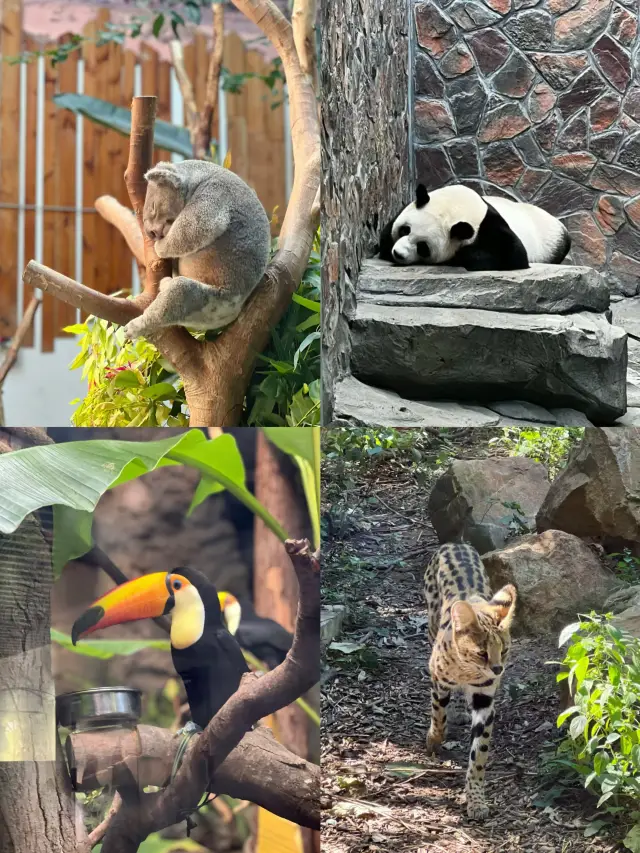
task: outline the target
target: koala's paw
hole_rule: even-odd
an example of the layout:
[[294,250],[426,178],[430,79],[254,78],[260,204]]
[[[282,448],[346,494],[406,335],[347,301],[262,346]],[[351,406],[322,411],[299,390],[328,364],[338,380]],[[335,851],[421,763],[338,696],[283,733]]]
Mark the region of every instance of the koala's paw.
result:
[[166,238],[162,238],[154,243],[154,248],[156,253],[159,258],[169,257],[168,254],[165,254],[165,248]]
[[126,340],[133,341],[138,338],[146,336],[147,330],[146,323],[143,315],[141,315],[128,322],[124,327],[124,335]]
[[173,278],[171,276],[167,276],[162,278],[159,284],[159,290],[161,291],[171,286],[173,282]]

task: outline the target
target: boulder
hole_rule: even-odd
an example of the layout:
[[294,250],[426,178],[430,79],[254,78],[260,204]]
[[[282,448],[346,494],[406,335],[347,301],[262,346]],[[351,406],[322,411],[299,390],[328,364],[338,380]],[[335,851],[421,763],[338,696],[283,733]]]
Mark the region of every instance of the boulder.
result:
[[576,536],[559,530],[548,530],[543,533],[518,537],[510,542],[502,549],[483,555],[483,563],[490,578],[492,589],[497,589],[508,583],[514,584],[518,591],[518,602],[513,632],[539,636],[554,631],[575,620],[579,614],[602,609],[605,601],[617,584],[612,574],[605,569],[592,549]]
[[397,306],[473,308],[520,313],[562,314],[585,311],[605,312],[609,307],[610,293],[604,278],[593,268],[581,266],[535,264],[526,270],[495,272],[468,272],[461,268],[442,266],[395,266],[387,262],[375,259],[364,261],[358,280],[357,298],[359,302],[371,302],[381,305]]
[[623,330],[610,324],[603,314],[584,312],[565,315],[512,313],[463,308],[428,308],[382,305],[359,301],[351,326],[351,372],[361,381],[394,391],[406,397],[428,401],[442,399],[476,403],[492,400],[526,400],[548,408],[569,407],[584,413],[592,422],[611,424],[626,412],[627,335]]
[[456,460],[434,484],[428,502],[429,517],[441,543],[463,541],[473,545],[481,554],[501,547],[513,532],[512,521],[515,510],[505,507],[504,503],[516,502],[522,509],[522,522],[533,529],[535,517],[550,486],[546,470],[542,464],[524,457],[490,459]]
[[391,427],[469,427],[494,426],[498,424],[499,415],[483,407],[443,401],[429,403],[404,399],[394,392],[377,389],[348,376],[335,386],[334,419],[348,424],[377,425]]
[[614,614],[614,623],[620,628],[640,638],[640,584],[636,584],[618,591],[608,598],[603,608],[603,612],[610,612]]
[[606,429],[586,428],[583,440],[573,451],[566,467],[554,480],[538,513],[536,521],[538,530],[561,529],[578,536],[591,538],[614,550],[627,546],[640,554],[640,428],[614,428]]

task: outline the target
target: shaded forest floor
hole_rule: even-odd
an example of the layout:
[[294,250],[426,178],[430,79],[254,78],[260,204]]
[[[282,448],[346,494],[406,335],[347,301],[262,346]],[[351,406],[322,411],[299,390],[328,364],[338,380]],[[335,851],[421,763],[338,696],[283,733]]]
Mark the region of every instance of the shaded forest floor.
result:
[[[405,461],[375,459],[345,466],[339,460],[327,461],[323,472],[323,500],[328,529],[323,550],[323,603],[347,604],[347,619],[338,640],[344,650],[328,650],[323,673],[322,737],[323,799],[322,853],[353,853],[382,851],[426,853],[608,853],[624,849],[604,836],[584,837],[585,828],[595,816],[595,801],[578,788],[567,790],[543,772],[542,753],[553,752],[559,701],[554,672],[544,662],[558,659],[556,637],[515,640],[510,661],[498,695],[496,723],[487,774],[487,796],[491,811],[486,823],[468,821],[463,796],[468,744],[468,726],[450,727],[446,749],[440,758],[427,757],[425,747],[430,703],[428,669],[430,649],[420,582],[425,566],[438,543],[426,513],[429,484]],[[458,446],[454,455],[468,459],[488,454],[486,440],[480,443],[478,432]]]

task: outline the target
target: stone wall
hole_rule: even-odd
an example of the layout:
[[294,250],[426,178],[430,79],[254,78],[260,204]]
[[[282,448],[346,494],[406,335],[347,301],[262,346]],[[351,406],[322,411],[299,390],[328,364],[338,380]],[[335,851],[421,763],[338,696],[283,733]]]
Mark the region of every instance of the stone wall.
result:
[[563,219],[573,238],[572,261],[605,271],[611,287],[632,296],[640,290],[640,64],[637,0],[440,0],[414,3],[415,154],[417,178],[431,188],[461,180],[484,193],[500,194],[537,204]]
[[323,424],[331,420],[334,382],[346,373],[349,348],[348,318],[354,307],[354,284],[363,258],[370,255],[383,225],[410,198],[408,107],[408,56],[409,44],[407,3],[396,0],[342,0],[321,3],[322,207],[323,399]]

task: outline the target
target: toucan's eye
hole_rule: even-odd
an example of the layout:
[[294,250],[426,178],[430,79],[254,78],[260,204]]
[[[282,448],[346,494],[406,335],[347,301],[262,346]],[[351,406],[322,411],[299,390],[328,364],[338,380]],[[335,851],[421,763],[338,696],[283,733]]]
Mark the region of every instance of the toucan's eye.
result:
[[173,583],[173,588],[174,590],[178,590],[181,589],[182,585],[181,581],[179,580],[175,580]]

